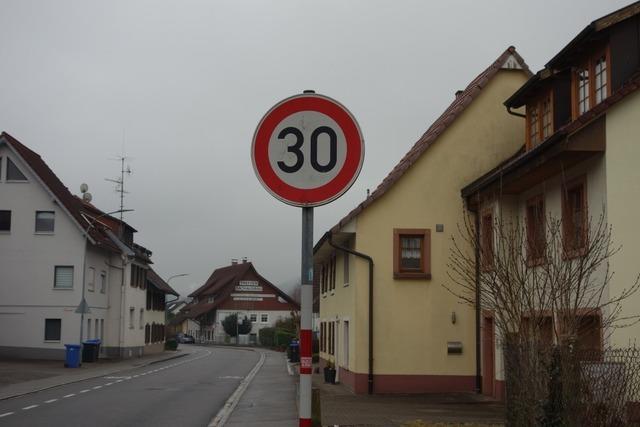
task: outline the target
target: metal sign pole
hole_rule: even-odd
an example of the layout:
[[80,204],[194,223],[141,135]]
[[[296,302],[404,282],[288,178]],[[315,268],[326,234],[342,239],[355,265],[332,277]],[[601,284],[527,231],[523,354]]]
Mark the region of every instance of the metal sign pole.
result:
[[312,424],[311,418],[312,396],[312,316],[313,294],[313,207],[302,207],[302,249],[301,272],[301,321],[300,344],[300,376],[299,399],[299,427],[310,427]]

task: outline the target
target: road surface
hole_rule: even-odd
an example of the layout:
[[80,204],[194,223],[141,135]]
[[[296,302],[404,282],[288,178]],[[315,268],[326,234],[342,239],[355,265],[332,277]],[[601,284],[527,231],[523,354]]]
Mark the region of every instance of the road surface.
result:
[[105,377],[100,377],[78,382],[11,399],[0,401],[0,426],[186,426],[206,426],[261,357],[256,352],[240,349],[213,347],[196,347],[196,351],[187,356],[121,372]]

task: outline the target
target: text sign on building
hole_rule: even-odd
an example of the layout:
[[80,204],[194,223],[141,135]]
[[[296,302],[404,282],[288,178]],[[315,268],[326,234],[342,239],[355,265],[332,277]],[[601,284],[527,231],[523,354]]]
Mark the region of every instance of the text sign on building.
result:
[[250,292],[261,291],[264,289],[259,284],[257,281],[239,281],[237,286],[235,288],[236,291],[248,291]]
[[349,189],[359,174],[364,158],[364,143],[360,129],[355,119],[347,109],[336,101],[328,97],[313,93],[307,93],[288,98],[273,106],[262,119],[255,132],[252,144],[252,158],[254,169],[258,178],[267,191],[283,202],[296,206],[311,207],[326,204],[336,199]]

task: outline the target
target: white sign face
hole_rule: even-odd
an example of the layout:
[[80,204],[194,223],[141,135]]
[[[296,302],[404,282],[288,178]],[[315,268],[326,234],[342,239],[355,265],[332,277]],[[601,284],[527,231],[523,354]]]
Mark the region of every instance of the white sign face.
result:
[[259,284],[257,281],[239,281],[238,285],[235,288],[236,291],[248,291],[250,292],[261,291],[264,289]]
[[[333,180],[344,165],[347,148],[344,134],[336,122],[324,113],[304,111],[290,115],[275,128],[269,140],[269,160],[273,169],[281,180],[292,187],[308,190],[323,186]],[[298,148],[299,140],[306,141],[315,141],[315,143],[303,143]]]
[[263,298],[257,297],[233,297],[233,300],[236,301],[263,301]]

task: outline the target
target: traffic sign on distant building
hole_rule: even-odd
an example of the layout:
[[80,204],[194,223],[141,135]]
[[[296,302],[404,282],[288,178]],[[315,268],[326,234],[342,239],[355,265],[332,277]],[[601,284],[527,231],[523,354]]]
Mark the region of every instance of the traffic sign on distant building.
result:
[[350,112],[338,102],[328,97],[313,93],[304,93],[283,100],[270,109],[260,122],[255,132],[252,144],[252,159],[255,172],[263,186],[275,197],[284,202],[295,206],[308,207],[320,206],[336,199],[349,189],[359,174],[364,158],[364,142],[359,126]]

